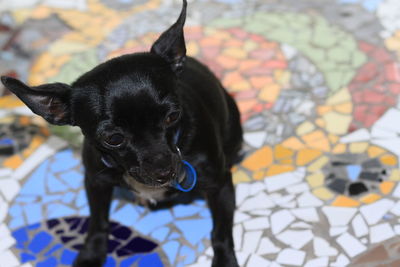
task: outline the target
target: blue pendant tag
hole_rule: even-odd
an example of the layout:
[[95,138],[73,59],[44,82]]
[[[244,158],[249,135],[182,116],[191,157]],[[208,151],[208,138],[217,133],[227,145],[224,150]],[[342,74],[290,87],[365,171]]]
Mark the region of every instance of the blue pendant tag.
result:
[[185,174],[186,174],[184,179],[181,183],[177,183],[177,182],[173,184],[173,187],[180,191],[184,192],[188,192],[192,190],[195,186],[197,182],[197,175],[196,171],[192,165],[186,161],[184,160],[182,160],[183,165],[184,163]]

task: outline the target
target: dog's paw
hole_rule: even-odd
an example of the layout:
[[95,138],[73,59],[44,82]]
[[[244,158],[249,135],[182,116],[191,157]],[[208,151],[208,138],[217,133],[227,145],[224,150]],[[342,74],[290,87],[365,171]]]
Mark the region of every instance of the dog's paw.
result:
[[73,264],[73,267],[102,267],[106,259],[107,253],[107,243],[108,237],[107,233],[97,233],[87,238],[85,245],[81,250],[78,255]]
[[212,267],[239,267],[235,256],[234,253],[225,254],[225,253],[223,254],[216,254],[213,259],[212,263]]
[[102,267],[104,262],[105,262],[105,257],[98,257],[100,256],[96,253],[92,251],[82,250],[78,255],[73,264],[73,267]]

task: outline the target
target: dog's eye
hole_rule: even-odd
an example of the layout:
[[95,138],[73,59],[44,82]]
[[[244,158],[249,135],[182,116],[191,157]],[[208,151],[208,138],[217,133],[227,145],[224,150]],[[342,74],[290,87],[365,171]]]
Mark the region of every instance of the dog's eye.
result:
[[173,112],[171,113],[166,117],[165,124],[168,126],[172,124],[178,120],[180,116],[180,112]]
[[104,138],[104,143],[109,146],[112,147],[118,147],[122,145],[125,139],[125,138],[122,134],[116,133],[117,134],[113,134]]

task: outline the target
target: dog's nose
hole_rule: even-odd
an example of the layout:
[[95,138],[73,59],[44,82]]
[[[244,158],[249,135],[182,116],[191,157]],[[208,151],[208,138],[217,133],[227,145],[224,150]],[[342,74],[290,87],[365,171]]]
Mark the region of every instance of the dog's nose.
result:
[[161,170],[158,170],[155,175],[156,177],[156,182],[161,184],[165,184],[166,182],[170,180],[173,174],[172,170],[170,169],[165,169]]

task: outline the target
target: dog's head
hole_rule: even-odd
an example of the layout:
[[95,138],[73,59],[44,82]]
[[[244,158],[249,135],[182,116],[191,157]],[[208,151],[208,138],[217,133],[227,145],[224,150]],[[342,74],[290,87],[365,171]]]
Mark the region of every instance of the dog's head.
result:
[[4,85],[15,94],[35,113],[41,116],[51,124],[79,126],[88,141],[95,146],[107,159],[105,165],[115,165],[141,183],[151,186],[161,186],[170,184],[177,174],[180,167],[181,161],[174,143],[179,127],[182,109],[176,91],[178,84],[179,75],[184,66],[186,51],[183,32],[183,27],[186,16],[186,0],[184,0],[182,10],[177,22],[161,35],[153,45],[150,52],[127,55],[107,61],[81,76],[77,81],[70,85],[59,83],[54,83],[31,87],[16,79],[5,77],[0,78]]

